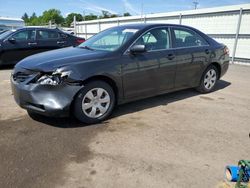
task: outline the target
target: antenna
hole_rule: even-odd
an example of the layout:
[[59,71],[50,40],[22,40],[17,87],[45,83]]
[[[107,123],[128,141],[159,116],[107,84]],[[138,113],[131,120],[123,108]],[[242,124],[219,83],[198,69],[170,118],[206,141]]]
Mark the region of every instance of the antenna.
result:
[[193,2],[194,6],[195,11],[197,8],[199,3],[198,0],[194,0]]

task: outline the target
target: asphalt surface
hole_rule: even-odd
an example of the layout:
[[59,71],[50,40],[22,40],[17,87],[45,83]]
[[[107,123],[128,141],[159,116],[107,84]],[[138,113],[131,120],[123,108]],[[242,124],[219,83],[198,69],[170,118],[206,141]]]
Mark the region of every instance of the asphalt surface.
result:
[[221,187],[229,187],[234,185],[224,182],[224,167],[229,164],[236,164],[241,159],[250,159],[250,66],[232,65],[223,79],[218,84],[215,92],[203,96],[191,89],[164,95],[128,104],[118,107],[111,118],[101,124],[88,126],[80,123],[73,118],[58,119],[41,117],[29,117],[26,112],[17,106],[11,93],[9,80],[11,69],[0,70],[0,188],[19,187],[31,188],[42,187],[46,188],[55,187],[66,188],[70,187],[79,188],[87,188],[98,187],[102,188],[155,187],[159,188],[174,187],[200,188]]

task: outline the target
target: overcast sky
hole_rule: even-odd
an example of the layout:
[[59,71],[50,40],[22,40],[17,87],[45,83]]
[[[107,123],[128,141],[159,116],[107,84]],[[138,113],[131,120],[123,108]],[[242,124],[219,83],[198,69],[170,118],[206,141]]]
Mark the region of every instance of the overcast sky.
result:
[[[90,13],[96,14],[100,14],[102,10],[105,10],[115,14],[121,14],[125,12],[129,12],[133,15],[140,15],[143,6],[144,13],[154,13],[174,11],[183,10],[189,10],[194,8],[193,1],[195,0],[39,0],[0,0],[0,16],[9,17],[20,17],[26,12],[30,15],[35,12],[39,15],[41,15],[43,11],[51,8],[55,8],[61,10],[63,17],[72,12],[89,14]],[[250,3],[250,0],[198,0],[199,3],[198,8],[214,7],[219,6],[230,5],[237,4]]]

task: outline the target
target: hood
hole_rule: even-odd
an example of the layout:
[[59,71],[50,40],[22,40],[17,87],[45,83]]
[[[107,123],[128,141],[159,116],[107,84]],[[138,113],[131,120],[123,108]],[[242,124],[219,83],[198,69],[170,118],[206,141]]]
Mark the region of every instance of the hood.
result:
[[25,69],[42,71],[46,72],[53,71],[58,68],[73,64],[80,63],[82,63],[94,60],[102,59],[109,53],[107,52],[101,51],[97,51],[89,50],[77,47],[69,47],[67,48],[63,48],[58,50],[54,50],[30,56],[20,61],[16,66],[17,67],[25,68]]

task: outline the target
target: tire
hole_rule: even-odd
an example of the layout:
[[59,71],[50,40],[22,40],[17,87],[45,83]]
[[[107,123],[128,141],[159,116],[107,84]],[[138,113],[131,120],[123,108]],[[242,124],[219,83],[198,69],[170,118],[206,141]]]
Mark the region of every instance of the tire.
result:
[[213,65],[210,65],[204,72],[201,79],[200,84],[200,85],[195,89],[201,93],[209,93],[213,91],[215,87],[218,80],[218,77],[219,75],[217,67]]
[[92,124],[98,123],[104,120],[111,115],[115,105],[115,95],[113,90],[111,86],[107,83],[103,81],[93,81],[88,83],[79,91],[74,100],[73,113],[76,118],[83,123]]

